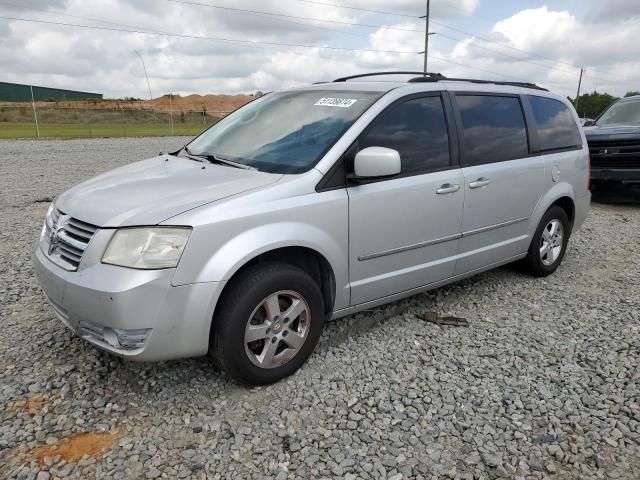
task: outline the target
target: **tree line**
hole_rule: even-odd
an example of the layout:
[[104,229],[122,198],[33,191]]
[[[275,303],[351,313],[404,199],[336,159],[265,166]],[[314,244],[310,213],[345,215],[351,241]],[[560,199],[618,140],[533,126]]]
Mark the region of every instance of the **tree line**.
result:
[[[581,118],[588,118],[595,119],[610,105],[619,98],[606,93],[600,93],[595,91],[592,93],[587,93],[579,96],[577,112]],[[624,96],[626,97],[640,95],[640,92],[636,91],[630,91]],[[569,100],[575,105],[575,98],[568,97]]]

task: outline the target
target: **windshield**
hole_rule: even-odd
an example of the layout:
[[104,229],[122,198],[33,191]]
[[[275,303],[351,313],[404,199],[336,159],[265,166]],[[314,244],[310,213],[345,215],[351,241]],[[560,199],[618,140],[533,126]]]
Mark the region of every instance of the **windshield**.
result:
[[189,152],[194,155],[211,156],[236,162],[264,171],[276,173],[301,173],[312,168],[365,110],[381,96],[381,92],[340,91],[330,90],[324,91],[314,90],[271,93],[252,102],[226,117],[206,131],[188,145]]
[[600,116],[596,123],[598,126],[613,125],[627,125],[640,126],[640,99],[635,100],[628,100],[619,102],[614,104]]

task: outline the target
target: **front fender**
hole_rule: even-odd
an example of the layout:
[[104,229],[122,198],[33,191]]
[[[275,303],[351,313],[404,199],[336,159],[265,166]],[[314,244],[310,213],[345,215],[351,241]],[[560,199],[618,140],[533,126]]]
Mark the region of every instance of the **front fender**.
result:
[[345,264],[347,260],[344,249],[331,235],[315,226],[307,224],[291,222],[283,222],[273,224],[263,225],[244,232],[228,241],[205,263],[196,280],[197,282],[204,281],[208,278],[219,278],[223,281],[229,280],[240,268],[252,259],[266,252],[285,247],[305,247],[320,253],[329,263],[335,271],[337,265]]
[[217,248],[213,255],[207,259],[196,269],[191,269],[188,276],[177,274],[174,278],[174,284],[210,282],[215,278],[219,281],[228,281],[240,268],[259,255],[274,250],[286,247],[305,247],[315,251],[324,257],[332,268],[336,283],[336,289],[335,308],[345,308],[349,305],[348,266],[347,251],[337,238],[326,231],[314,225],[297,222],[279,222],[258,226],[242,232],[231,238]]

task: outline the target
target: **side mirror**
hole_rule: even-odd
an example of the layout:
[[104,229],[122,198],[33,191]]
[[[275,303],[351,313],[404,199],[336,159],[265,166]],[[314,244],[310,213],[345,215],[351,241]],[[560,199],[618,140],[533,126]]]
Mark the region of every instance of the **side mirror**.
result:
[[582,126],[584,127],[588,127],[593,126],[595,125],[595,121],[592,120],[588,120],[587,122],[586,120]]
[[354,173],[351,179],[356,181],[359,179],[365,180],[378,178],[395,176],[401,173],[401,160],[399,152],[392,149],[381,147],[368,147],[357,153],[354,160]]

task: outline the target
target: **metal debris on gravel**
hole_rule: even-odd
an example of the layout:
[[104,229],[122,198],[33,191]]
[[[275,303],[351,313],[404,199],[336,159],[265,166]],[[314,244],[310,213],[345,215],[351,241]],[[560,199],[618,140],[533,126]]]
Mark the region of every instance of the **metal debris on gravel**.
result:
[[[180,145],[185,138],[64,140],[60,141],[0,141],[0,478],[16,479],[277,478],[404,479],[639,479],[640,471],[640,207],[595,205],[582,230],[574,235],[562,267],[546,279],[529,278],[508,267],[329,324],[309,362],[291,378],[269,387],[246,389],[226,380],[207,358],[139,365],[114,358],[71,335],[52,313],[34,280],[31,258],[50,197],[96,174]],[[469,319],[469,328],[435,328],[417,317],[424,310]],[[66,445],[85,434],[110,440],[77,456],[64,455]],[[42,457],[41,452],[60,452]]]

